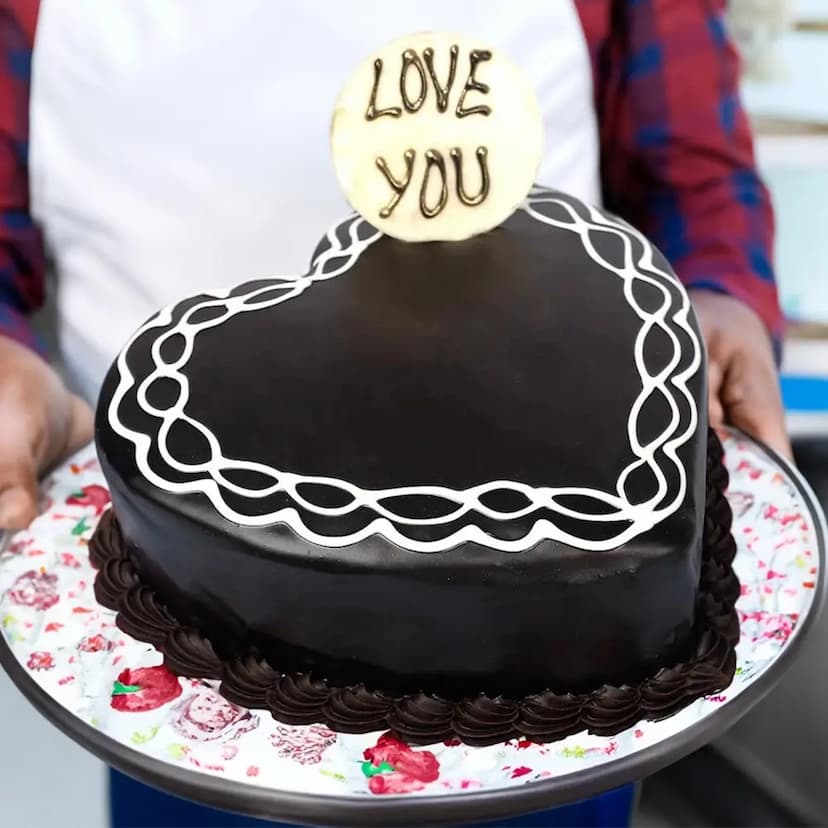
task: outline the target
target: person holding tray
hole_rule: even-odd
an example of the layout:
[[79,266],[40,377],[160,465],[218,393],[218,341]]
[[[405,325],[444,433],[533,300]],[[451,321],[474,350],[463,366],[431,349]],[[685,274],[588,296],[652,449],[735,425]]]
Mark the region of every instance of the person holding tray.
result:
[[[269,275],[274,261],[285,271],[302,272],[320,226],[333,222],[346,209],[329,169],[325,122],[343,72],[374,45],[409,30],[471,30],[508,50],[539,90],[546,149],[538,180],[613,210],[645,233],[666,255],[690,293],[708,346],[710,423],[732,423],[790,457],[777,376],[782,321],[772,267],[773,219],[768,193],[755,168],[750,129],[738,95],[739,62],[724,27],[722,2],[649,0],[536,0],[512,15],[496,2],[421,2],[404,11],[379,2],[352,4],[316,3],[288,9],[265,0],[192,4],[171,0],[164,4],[0,0],[0,528],[23,528],[36,516],[38,476],[92,439],[91,407],[106,369],[126,335],[158,307],[198,289],[242,276]],[[113,825],[252,825],[258,822],[204,808],[152,791],[113,772],[111,792]],[[633,789],[626,789],[509,825],[627,825],[632,807]],[[57,308],[64,372],[57,372],[28,319],[44,301],[48,257],[58,277]]]

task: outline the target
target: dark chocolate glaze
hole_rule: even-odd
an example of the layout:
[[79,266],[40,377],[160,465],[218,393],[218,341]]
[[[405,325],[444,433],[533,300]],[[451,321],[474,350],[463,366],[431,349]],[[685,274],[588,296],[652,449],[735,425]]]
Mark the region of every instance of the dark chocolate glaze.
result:
[[[580,485],[615,491],[619,473],[633,458],[627,434],[628,413],[642,385],[632,357],[641,322],[624,297],[622,281],[590,259],[578,234],[543,224],[521,211],[491,233],[459,243],[406,244],[384,237],[367,248],[347,273],[312,285],[299,296],[269,309],[244,313],[200,334],[185,372],[191,389],[186,411],[217,434],[225,454],[302,474],[340,477],[366,489],[433,484],[461,489],[501,479],[537,486]],[[220,659],[236,658],[252,648],[286,672],[317,672],[340,687],[360,684],[408,695],[424,689],[458,699],[479,692],[517,696],[549,688],[557,693],[638,682],[664,664],[690,654],[699,580],[705,500],[706,388],[701,366],[688,385],[699,412],[695,434],[677,451],[689,482],[679,509],[615,550],[597,552],[549,539],[516,553],[463,541],[437,552],[418,553],[377,533],[344,548],[313,541],[286,525],[240,526],[224,518],[202,493],[172,494],[153,485],[137,466],[134,445],[113,430],[107,412],[120,376],[114,366],[103,387],[97,422],[97,444],[114,507],[141,580],[162,595],[171,612],[207,635]],[[538,509],[518,518],[497,521],[474,510],[455,521],[426,527],[394,524],[406,539],[438,541],[469,525],[493,539],[521,539],[541,517],[585,539],[612,537],[618,525],[578,521]],[[324,538],[351,534],[377,518],[369,507],[337,518],[308,511],[280,492],[258,499],[225,493],[228,504],[250,515],[293,505],[306,527]],[[156,450],[159,420],[137,407],[133,388],[120,407],[126,426],[151,437],[150,465],[169,479],[189,484],[197,475],[172,469]],[[642,441],[664,430],[672,411],[657,392],[644,405],[637,430]],[[178,424],[168,440],[177,457],[193,461],[204,457],[204,441],[193,429]],[[125,355],[138,382],[153,369],[150,356],[158,329],[138,337]],[[671,354],[666,335],[655,332],[645,340],[644,356],[653,369]],[[621,263],[625,249],[616,235],[598,232],[589,238],[605,258]],[[652,474],[641,470],[627,482],[635,503],[646,500],[655,488]],[[445,506],[425,497],[411,497],[395,507],[404,514],[427,515]],[[681,351],[673,376],[692,359],[692,340],[672,324]],[[682,305],[682,289],[668,276],[672,318]],[[667,494],[676,493],[680,475],[664,463]],[[643,263],[647,247],[631,236],[634,262]],[[173,392],[162,384],[149,393],[158,406]],[[587,209],[574,199],[556,194],[585,219]],[[196,302],[191,298],[173,310],[174,321]],[[685,401],[677,410],[685,424],[693,412]],[[639,302],[653,302],[645,285],[638,285]],[[667,262],[655,251],[653,264],[669,273]],[[354,226],[350,219],[336,233],[341,241]],[[320,502],[338,493],[314,492]]]
[[141,582],[113,511],[106,512],[90,544],[90,556],[99,573],[94,584],[97,599],[118,613],[117,624],[122,629],[159,647],[169,670],[188,677],[222,679],[220,691],[228,700],[246,707],[269,710],[278,721],[297,725],[322,723],[339,732],[364,733],[389,728],[412,744],[428,744],[456,737],[471,745],[487,745],[518,737],[540,742],[553,741],[584,730],[609,737],[644,719],[661,719],[674,713],[698,697],[724,689],[732,681],[736,666],[735,645],[740,634],[735,606],[740,587],[732,568],[736,545],[730,533],[732,515],[724,494],[728,476],[721,462],[721,445],[711,432],[706,514],[696,622],[687,659],[661,668],[639,682],[620,686],[604,685],[579,694],[544,691],[517,698],[481,694],[452,700],[424,691],[401,695],[360,685],[341,687],[309,674],[279,672],[253,651],[223,662],[201,630],[180,625]]

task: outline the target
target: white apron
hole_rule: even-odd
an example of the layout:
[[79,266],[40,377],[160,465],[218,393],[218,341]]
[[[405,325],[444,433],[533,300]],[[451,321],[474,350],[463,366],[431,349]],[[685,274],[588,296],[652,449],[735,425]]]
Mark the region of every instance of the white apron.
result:
[[538,180],[595,203],[599,197],[597,137],[588,54],[578,15],[571,0],[525,0],[512,6],[499,0],[350,0],[128,0],[43,0],[35,41],[31,103],[30,158],[32,208],[58,272],[59,340],[72,383],[90,400],[94,400],[105,371],[129,334],[159,307],[201,290],[274,274],[304,272],[317,241],[348,209],[338,188],[328,147],[329,122],[336,94],[353,68],[378,45],[408,32],[436,29],[469,33],[504,51],[525,71],[537,90],[545,123],[545,158]]

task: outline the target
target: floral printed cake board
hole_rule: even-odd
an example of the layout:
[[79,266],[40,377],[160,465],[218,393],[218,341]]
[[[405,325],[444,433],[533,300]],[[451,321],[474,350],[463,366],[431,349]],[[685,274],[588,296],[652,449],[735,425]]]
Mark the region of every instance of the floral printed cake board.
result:
[[552,744],[537,745],[515,740],[486,749],[451,743],[411,749],[389,734],[337,735],[321,726],[296,727],[279,724],[266,713],[245,710],[220,698],[214,682],[178,679],[167,671],[157,650],[122,633],[114,624],[114,614],[96,604],[86,544],[110,497],[91,446],[45,481],[41,515],[28,530],[5,538],[0,546],[0,658],[17,685],[46,717],[98,756],[127,773],[175,793],[221,807],[286,821],[333,824],[444,823],[526,812],[578,799],[647,775],[719,735],[774,685],[815,617],[824,592],[825,524],[819,505],[797,472],[742,435],[730,434],[725,443],[738,552],[735,564],[743,589],[738,605],[742,629],[736,678],[726,692],[700,700],[665,721],[641,723],[610,739],[582,733]]

